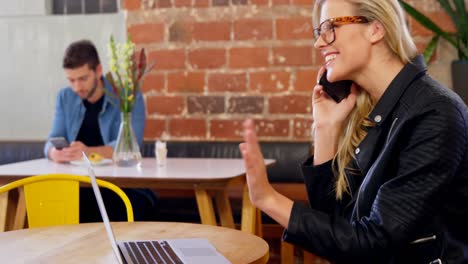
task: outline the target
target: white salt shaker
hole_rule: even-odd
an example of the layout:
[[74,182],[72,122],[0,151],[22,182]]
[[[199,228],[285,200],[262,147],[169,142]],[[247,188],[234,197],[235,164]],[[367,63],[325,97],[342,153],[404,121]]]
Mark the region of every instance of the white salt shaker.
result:
[[155,154],[158,166],[165,166],[167,157],[167,151],[166,142],[163,142],[158,140],[155,144]]

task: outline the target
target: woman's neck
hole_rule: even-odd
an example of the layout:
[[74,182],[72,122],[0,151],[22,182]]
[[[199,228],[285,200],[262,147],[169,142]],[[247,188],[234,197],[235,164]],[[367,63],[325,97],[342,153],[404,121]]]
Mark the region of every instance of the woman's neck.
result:
[[397,56],[387,55],[389,56],[382,56],[371,59],[369,64],[361,71],[360,70],[359,76],[356,76],[355,82],[363,89],[369,93],[373,101],[376,102],[380,99],[383,94],[393,80],[402,69],[404,65]]

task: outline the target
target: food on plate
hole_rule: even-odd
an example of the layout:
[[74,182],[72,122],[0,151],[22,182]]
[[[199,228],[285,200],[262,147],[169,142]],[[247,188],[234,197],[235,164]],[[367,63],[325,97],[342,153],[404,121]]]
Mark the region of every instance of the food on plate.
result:
[[93,163],[97,163],[103,161],[104,159],[105,158],[101,155],[97,153],[95,153],[93,152],[88,155],[89,160]]

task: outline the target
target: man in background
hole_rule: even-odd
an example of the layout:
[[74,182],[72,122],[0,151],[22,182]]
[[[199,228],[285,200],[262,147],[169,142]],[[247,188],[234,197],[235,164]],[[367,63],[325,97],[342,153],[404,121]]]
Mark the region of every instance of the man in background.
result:
[[[109,82],[103,77],[102,68],[97,51],[93,43],[88,40],[80,40],[70,44],[66,50],[63,60],[63,68],[70,85],[60,90],[57,99],[52,128],[44,148],[45,156],[56,162],[68,162],[81,159],[82,151],[87,154],[96,153],[111,159],[118,135],[121,118],[118,102],[105,94],[104,89],[112,93],[112,88]],[[151,220],[156,197],[152,191],[144,189],[123,189],[129,197],[133,206],[136,220]],[[91,188],[80,188],[80,222],[90,222],[101,221],[95,198]],[[132,124],[138,143],[142,146],[145,121],[145,106],[142,94],[139,92],[136,97],[135,106],[132,113]],[[109,217],[114,221],[126,221],[125,207],[116,194],[104,188],[103,197],[109,207]],[[52,145],[51,138],[63,137],[71,144],[67,147],[58,149]]]

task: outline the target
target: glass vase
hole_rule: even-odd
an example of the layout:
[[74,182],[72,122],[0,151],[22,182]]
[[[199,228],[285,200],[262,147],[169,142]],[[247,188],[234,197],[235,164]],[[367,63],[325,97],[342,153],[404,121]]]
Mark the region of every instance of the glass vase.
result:
[[125,167],[136,166],[140,165],[142,158],[139,147],[138,142],[136,139],[132,126],[131,113],[121,113],[121,121],[117,140],[113,154],[113,158],[114,162],[117,166]]

